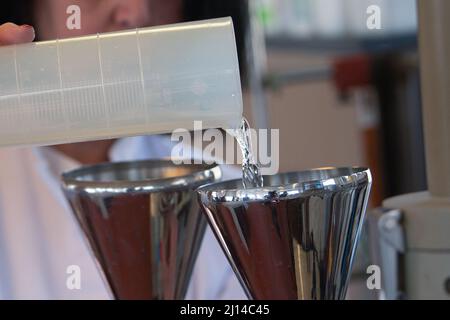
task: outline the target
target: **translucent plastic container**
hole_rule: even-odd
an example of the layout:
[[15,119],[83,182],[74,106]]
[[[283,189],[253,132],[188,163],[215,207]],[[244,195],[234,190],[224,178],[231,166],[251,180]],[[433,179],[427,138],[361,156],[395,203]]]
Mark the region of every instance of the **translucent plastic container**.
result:
[[223,18],[196,22],[146,28],[59,40],[0,47],[0,146],[11,145],[45,145],[169,132],[177,128],[193,129],[194,121],[202,121],[202,128],[234,128],[240,125],[242,114],[242,97],[238,61],[232,19]]

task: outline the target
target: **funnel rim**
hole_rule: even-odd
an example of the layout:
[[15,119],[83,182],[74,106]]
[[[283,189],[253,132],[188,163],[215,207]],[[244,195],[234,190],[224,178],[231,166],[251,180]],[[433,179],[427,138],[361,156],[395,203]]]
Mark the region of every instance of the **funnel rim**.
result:
[[[67,190],[82,190],[89,193],[91,189],[94,193],[111,193],[146,192],[159,192],[157,191],[172,189],[172,190],[189,187],[197,188],[199,186],[221,178],[221,173],[220,166],[216,163],[209,164],[205,163],[197,164],[176,164],[170,159],[165,158],[163,159],[155,159],[131,161],[109,162],[85,166],[69,171],[63,173],[61,177],[63,188]],[[116,170],[169,168],[186,168],[188,173],[167,177],[159,177],[128,180],[122,179],[104,179],[100,178],[96,180],[92,175],[110,172]]]
[[[362,184],[366,184],[370,185],[372,182],[372,176],[369,168],[356,166],[354,167],[325,167],[299,171],[292,171],[269,176],[264,176],[264,181],[269,181],[275,177],[283,177],[292,180],[285,184],[281,185],[271,185],[260,188],[249,188],[245,189],[242,185],[242,179],[237,179],[219,182],[210,183],[199,187],[196,191],[200,199],[204,203],[209,202],[220,203],[231,202],[243,202],[279,200],[290,198],[305,197],[310,196],[315,193],[334,192],[354,188]],[[303,181],[292,182],[301,175],[305,176],[314,173],[330,173],[330,177],[319,179],[306,179]],[[226,188],[231,185],[240,185],[240,188]]]

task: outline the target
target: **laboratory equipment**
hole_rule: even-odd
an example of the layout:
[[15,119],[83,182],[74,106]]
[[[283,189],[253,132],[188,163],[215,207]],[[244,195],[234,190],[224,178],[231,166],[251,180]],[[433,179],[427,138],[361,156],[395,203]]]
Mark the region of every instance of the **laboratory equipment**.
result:
[[169,160],[148,160],[128,162],[109,163],[79,168],[63,175],[63,189],[98,263],[100,270],[111,290],[111,296],[117,299],[184,299],[192,270],[206,228],[206,221],[200,212],[194,189],[203,184],[214,182],[221,177],[220,167],[216,165],[175,165]]
[[242,98],[238,59],[233,26],[231,17],[137,29],[72,38],[0,47],[0,146],[17,145],[46,145],[169,132],[177,128],[193,129],[195,120],[202,121],[202,128],[234,128],[239,126],[242,115]]
[[450,97],[448,93],[450,84],[448,76],[450,69],[450,44],[446,35],[450,25],[450,2],[443,0],[418,0],[422,108],[424,131],[428,189],[425,191],[401,195],[387,199],[383,203],[383,208],[374,213],[377,217],[378,233],[374,237],[378,241],[377,246],[383,281],[381,297],[389,299],[450,299],[450,239],[449,235],[450,215],[450,143],[449,135],[450,121]]
[[372,180],[370,170],[363,168],[324,168],[309,171],[285,173],[264,177],[264,188],[244,189],[241,180],[237,180],[215,183],[201,187],[197,191],[202,208],[222,248],[249,298],[258,299],[344,299],[352,267],[353,260],[366,210]]

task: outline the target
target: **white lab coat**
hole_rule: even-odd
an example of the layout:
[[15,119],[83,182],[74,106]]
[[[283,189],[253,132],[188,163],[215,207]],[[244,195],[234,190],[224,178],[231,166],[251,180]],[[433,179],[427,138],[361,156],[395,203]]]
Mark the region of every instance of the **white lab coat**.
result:
[[[60,173],[80,166],[77,162],[48,147],[41,148],[0,148],[0,298],[5,299],[109,299],[108,292],[80,230],[60,187]],[[245,299],[244,293],[211,231],[208,226],[193,273],[187,295],[187,299]],[[119,140],[111,147],[110,161],[134,160],[166,157],[170,156],[171,144],[169,136],[153,136],[128,138]],[[81,273],[81,289],[68,289],[66,282],[68,277],[67,268],[72,265],[80,266]],[[225,169],[223,174],[228,178],[238,175],[239,170]]]

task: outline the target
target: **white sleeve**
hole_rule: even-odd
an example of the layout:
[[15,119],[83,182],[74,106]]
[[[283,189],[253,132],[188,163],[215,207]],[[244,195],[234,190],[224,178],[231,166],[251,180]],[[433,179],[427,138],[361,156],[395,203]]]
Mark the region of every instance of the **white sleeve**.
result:
[[191,300],[209,300],[230,299],[232,300],[247,299],[245,294],[221,248],[210,227],[208,225],[194,268],[186,299]]
[[[187,299],[235,300],[247,299],[247,298],[240,284],[210,227],[208,225],[193,273],[190,286],[188,290]],[[221,165],[222,175],[222,181],[228,180],[237,179],[242,177],[242,171],[239,167],[232,165]]]
[[242,169],[240,166],[232,165],[228,165],[222,164],[224,165],[220,165],[220,166],[222,173],[222,181],[238,179],[241,179],[242,177]]

